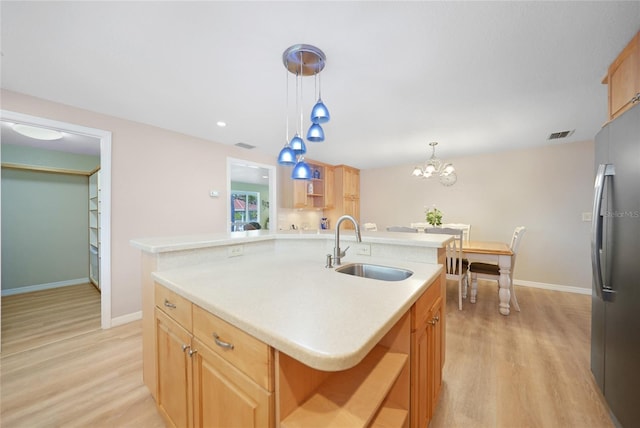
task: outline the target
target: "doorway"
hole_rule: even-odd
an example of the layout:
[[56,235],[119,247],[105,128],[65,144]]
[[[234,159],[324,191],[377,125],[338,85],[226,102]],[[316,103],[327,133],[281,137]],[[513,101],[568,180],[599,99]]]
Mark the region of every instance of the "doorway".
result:
[[[100,323],[103,330],[111,327],[111,233],[110,229],[111,223],[111,132],[99,129],[91,128],[69,123],[4,110],[0,110],[0,121],[37,126],[94,138],[99,140],[100,150],[101,186],[101,212],[99,220],[101,255],[99,262],[101,295],[100,300]],[[0,247],[0,257],[2,251]]]

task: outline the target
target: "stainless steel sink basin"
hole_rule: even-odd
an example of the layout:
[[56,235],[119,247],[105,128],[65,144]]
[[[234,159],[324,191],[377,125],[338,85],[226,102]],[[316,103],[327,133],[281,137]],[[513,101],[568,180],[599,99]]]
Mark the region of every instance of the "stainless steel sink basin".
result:
[[412,271],[404,269],[363,263],[352,263],[340,267],[336,269],[337,272],[361,277],[386,281],[401,281],[408,278],[413,275]]

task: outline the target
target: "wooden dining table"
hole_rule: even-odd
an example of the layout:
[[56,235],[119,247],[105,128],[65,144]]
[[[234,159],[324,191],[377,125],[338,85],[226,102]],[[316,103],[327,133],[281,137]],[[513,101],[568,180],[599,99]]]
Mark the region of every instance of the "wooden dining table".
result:
[[[476,262],[481,262],[498,264],[500,274],[499,281],[499,312],[505,316],[510,314],[511,286],[511,272],[513,252],[508,244],[503,242],[481,241],[469,241],[463,243],[463,257],[468,259],[471,263]],[[476,303],[477,295],[477,279],[472,281],[470,303]]]

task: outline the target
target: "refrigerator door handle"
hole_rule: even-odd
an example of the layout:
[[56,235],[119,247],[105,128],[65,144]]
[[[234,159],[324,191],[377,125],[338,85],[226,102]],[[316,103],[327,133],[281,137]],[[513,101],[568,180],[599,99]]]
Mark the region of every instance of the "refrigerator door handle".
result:
[[593,277],[595,282],[595,289],[597,294],[600,299],[608,301],[612,300],[614,292],[611,288],[604,283],[601,261],[601,253],[603,245],[603,216],[601,215],[602,203],[606,178],[615,175],[615,169],[613,164],[600,164],[597,171],[594,187],[594,197],[592,219],[591,253]]

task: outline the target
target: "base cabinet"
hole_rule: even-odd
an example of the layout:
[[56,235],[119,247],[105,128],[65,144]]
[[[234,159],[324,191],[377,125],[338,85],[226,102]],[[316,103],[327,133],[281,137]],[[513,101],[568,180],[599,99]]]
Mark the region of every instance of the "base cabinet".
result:
[[155,283],[154,297],[156,389],[155,396],[159,411],[170,427],[306,427],[310,426],[335,427],[427,427],[435,409],[442,384],[442,368],[444,360],[444,280],[441,274],[360,363],[348,370],[329,372],[314,369],[280,352],[160,285]]
[[192,406],[191,401],[192,379],[192,360],[188,352],[192,341],[191,334],[161,311],[156,309],[157,364],[158,372],[157,397],[157,406],[164,419],[173,427],[192,427]]
[[414,331],[412,331],[412,351],[411,355],[412,379],[412,421],[411,426],[423,428],[427,427],[435,412],[442,384],[442,371],[444,360],[444,352],[443,343],[444,331],[443,300],[444,296],[440,280],[433,284],[414,306]]
[[194,391],[194,427],[270,427],[271,394],[254,383],[241,372],[225,361],[196,338],[193,345],[197,352],[194,356],[193,365]]
[[[182,428],[201,427],[273,427],[273,398],[271,367],[271,348],[253,338],[246,339],[244,332],[238,332],[239,336],[234,336],[235,328],[156,283],[156,356],[157,378],[156,403],[161,414],[169,426]],[[214,351],[207,343],[214,341],[216,337],[222,349]],[[217,331],[212,331],[204,337],[197,337],[200,332],[208,331],[213,324]],[[249,374],[237,367],[251,367]],[[255,361],[267,361],[261,365]],[[266,390],[258,382],[267,385]],[[249,353],[243,352],[250,347]]]

